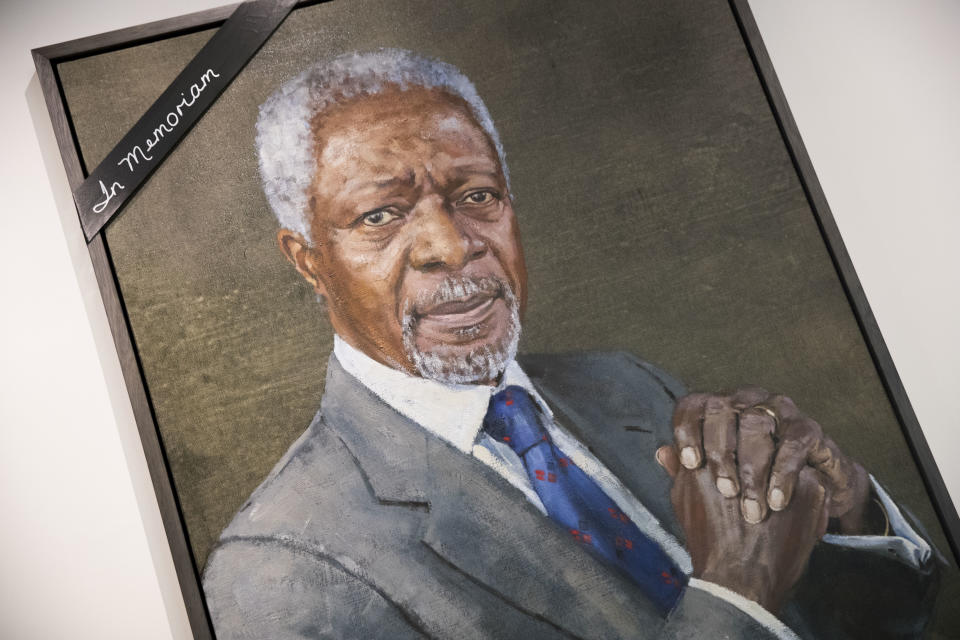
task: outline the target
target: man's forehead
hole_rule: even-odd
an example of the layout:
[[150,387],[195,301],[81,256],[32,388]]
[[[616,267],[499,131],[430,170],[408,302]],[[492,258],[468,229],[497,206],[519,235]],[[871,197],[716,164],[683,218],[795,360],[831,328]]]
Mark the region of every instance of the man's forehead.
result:
[[339,166],[352,165],[375,168],[391,172],[394,165],[408,163],[413,159],[427,163],[432,157],[441,157],[453,167],[485,162],[494,166],[498,164],[495,154],[483,134],[469,121],[463,118],[437,116],[420,123],[397,121],[382,121],[369,127],[358,126],[334,132],[320,141],[320,153],[318,160],[321,167],[328,169]]
[[353,101],[316,123],[317,146],[320,182],[332,170],[341,169],[352,173],[362,169],[366,180],[383,181],[392,179],[413,169],[412,164],[424,164],[440,158],[448,169],[459,170],[499,171],[499,161],[490,141],[465,106],[446,94],[431,90],[411,90],[367,97]]
[[416,89],[378,94],[353,100],[317,117],[314,130],[318,142],[328,147],[332,143],[374,144],[402,137],[410,137],[431,140],[441,136],[461,136],[477,140],[484,139],[486,135],[466,106],[453,97],[436,90]]

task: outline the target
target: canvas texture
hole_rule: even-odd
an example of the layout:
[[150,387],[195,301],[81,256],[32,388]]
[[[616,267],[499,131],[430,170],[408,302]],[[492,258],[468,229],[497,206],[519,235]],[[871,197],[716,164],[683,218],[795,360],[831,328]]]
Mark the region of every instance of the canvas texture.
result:
[[[226,523],[310,422],[319,405],[333,335],[321,304],[276,248],[276,224],[260,188],[253,139],[258,105],[283,82],[318,58],[387,46],[409,49],[453,63],[471,78],[488,106],[504,143],[529,272],[530,298],[520,349],[526,353],[628,350],[670,372],[691,389],[713,391],[755,384],[790,395],[843,449],[878,477],[902,506],[917,517],[941,551],[948,548],[915,464],[870,357],[727,3],[713,1],[501,2],[348,0],[296,9],[105,232],[196,561],[200,567]],[[57,67],[86,168],[94,168],[213,33],[207,30],[62,63]],[[943,606],[960,598],[956,566],[945,571],[935,629],[960,628],[960,614]]]

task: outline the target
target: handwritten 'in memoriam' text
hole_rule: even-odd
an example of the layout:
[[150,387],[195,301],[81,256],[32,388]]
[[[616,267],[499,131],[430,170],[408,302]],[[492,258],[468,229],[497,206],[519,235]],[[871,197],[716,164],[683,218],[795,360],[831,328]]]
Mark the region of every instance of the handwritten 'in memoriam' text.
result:
[[189,89],[190,97],[186,96],[185,92],[181,92],[181,100],[153,130],[152,137],[147,138],[143,149],[140,145],[136,145],[116,164],[121,165],[125,163],[129,171],[133,172],[135,164],[139,164],[142,159],[148,161],[154,159],[150,153],[166,135],[172,133],[180,123],[184,113],[184,109],[192,106],[207,87],[212,78],[220,78],[219,74],[208,68],[197,83],[192,84]]
[[92,210],[96,213],[101,213],[106,208],[109,203],[117,194],[117,189],[126,189],[123,185],[118,182],[114,181],[109,190],[106,186],[101,179],[98,184],[105,199],[92,206]]
[[[152,152],[168,134],[172,134],[181,123],[187,110],[194,105],[204,91],[213,80],[221,76],[209,67],[200,77],[198,81],[190,85],[188,91],[180,92],[181,99],[175,106],[152,131],[152,135],[146,139],[143,145],[134,145],[121,160],[117,162],[117,166],[125,166],[131,173],[143,161],[151,161],[154,157]],[[115,181],[109,188],[100,180],[101,191],[104,198],[93,206],[93,211],[100,214],[117,194],[117,190],[125,189],[124,185]]]

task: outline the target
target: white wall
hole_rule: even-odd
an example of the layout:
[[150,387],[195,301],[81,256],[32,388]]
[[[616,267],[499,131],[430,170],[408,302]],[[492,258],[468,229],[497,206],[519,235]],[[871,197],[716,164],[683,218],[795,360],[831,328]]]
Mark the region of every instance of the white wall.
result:
[[189,628],[145,463],[96,284],[34,72],[29,49],[222,4],[222,0],[191,1],[99,0],[83,3],[64,0],[4,0],[0,6],[0,59],[3,65],[0,98],[0,177],[4,199],[0,213],[0,482],[0,637],[7,639],[162,639],[190,637]]
[[749,1],[806,146],[878,323],[955,504],[960,508],[960,466],[953,457],[960,453],[960,410],[956,404],[960,387],[960,253],[956,249],[960,234],[960,3],[955,0],[802,0],[753,0]]
[[[89,261],[33,71],[30,48],[215,6],[221,0],[88,0],[5,0],[0,7],[2,78],[0,176],[5,200],[0,218],[0,544],[0,638],[187,638],[189,633],[162,527]],[[960,5],[952,1],[810,0],[800,3],[753,0],[754,11],[830,203],[911,398],[954,496],[960,497],[960,468],[947,457],[960,451],[955,393],[960,385],[960,339],[952,329],[960,322],[960,264],[952,249],[959,234],[960,109]]]

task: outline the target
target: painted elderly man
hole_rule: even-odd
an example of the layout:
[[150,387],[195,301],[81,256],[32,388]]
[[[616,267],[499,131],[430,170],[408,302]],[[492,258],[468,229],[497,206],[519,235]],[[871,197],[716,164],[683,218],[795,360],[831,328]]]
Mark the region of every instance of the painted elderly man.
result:
[[489,113],[470,82],[452,66],[402,51],[384,50],[321,62],[281,87],[261,108],[256,137],[265,192],[281,226],[277,239],[284,254],[325,303],[336,335],[321,407],[314,420],[223,532],[204,573],[204,586],[216,632],[220,638],[671,638],[914,637],[923,632],[936,582],[931,548],[907,523],[884,491],[788,398],[748,387],[727,395],[687,394],[672,377],[628,353],[516,356],[528,285],[505,157]]

